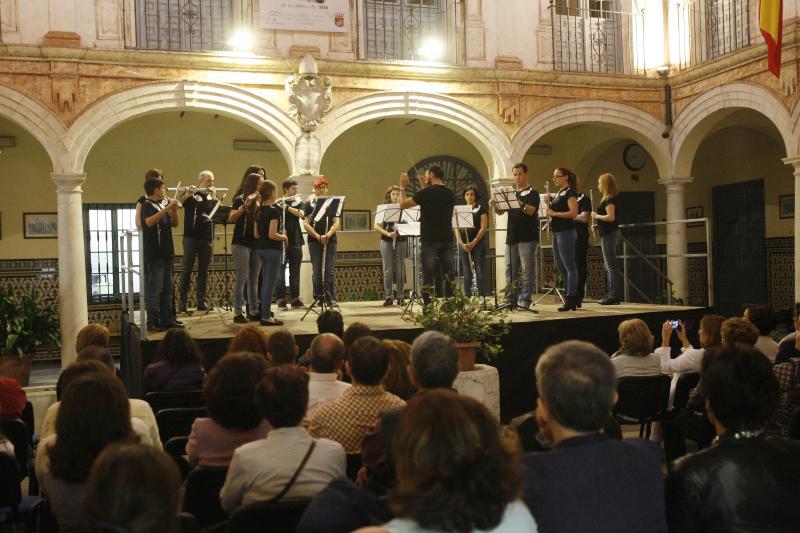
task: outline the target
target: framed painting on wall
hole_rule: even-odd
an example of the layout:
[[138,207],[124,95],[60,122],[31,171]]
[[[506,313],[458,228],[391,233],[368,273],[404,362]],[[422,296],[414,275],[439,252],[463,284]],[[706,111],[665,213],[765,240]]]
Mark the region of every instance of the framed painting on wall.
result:
[[783,219],[794,218],[794,195],[780,195],[779,198],[779,218]]
[[[692,219],[703,218],[703,206],[697,206],[693,207],[686,207],[686,219]],[[703,222],[690,222],[692,223],[687,223],[687,227],[699,227],[703,226]]]
[[58,234],[57,220],[58,221],[57,213],[23,213],[24,239],[37,239],[37,238],[52,239],[57,238]]
[[342,229],[345,231],[358,231],[371,230],[370,221],[371,210],[344,210],[342,213]]

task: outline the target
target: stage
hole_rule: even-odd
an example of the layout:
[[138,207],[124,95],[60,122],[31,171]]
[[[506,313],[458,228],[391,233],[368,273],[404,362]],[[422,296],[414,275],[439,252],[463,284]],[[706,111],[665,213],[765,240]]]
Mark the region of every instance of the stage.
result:
[[[497,367],[500,375],[502,419],[506,421],[534,407],[536,395],[534,369],[539,356],[545,348],[560,341],[577,339],[593,342],[610,354],[618,348],[616,328],[619,323],[630,318],[640,318],[648,324],[655,337],[656,345],[660,345],[660,326],[666,319],[686,319],[691,339],[696,343],[696,323],[705,312],[705,308],[631,303],[609,306],[585,301],[582,309],[570,312],[557,312],[560,303],[548,296],[545,300],[533,307],[538,313],[518,310],[508,314],[512,324],[510,333],[502,338],[503,351],[491,364]],[[396,306],[384,308],[381,301],[339,303],[345,327],[355,322],[367,323],[377,337],[404,340],[410,343],[423,330],[415,324],[402,318],[403,309]],[[232,311],[214,310],[210,312],[194,312],[191,316],[179,315],[180,319],[198,343],[210,365],[224,353],[231,338],[246,324],[234,324]],[[313,311],[302,321],[305,309],[279,310],[273,307],[275,315],[295,336],[302,352],[307,348],[317,331],[316,322],[317,315]],[[150,333],[147,340],[141,342],[143,365],[151,363],[156,348],[164,333]],[[275,327],[262,327],[268,334]]]

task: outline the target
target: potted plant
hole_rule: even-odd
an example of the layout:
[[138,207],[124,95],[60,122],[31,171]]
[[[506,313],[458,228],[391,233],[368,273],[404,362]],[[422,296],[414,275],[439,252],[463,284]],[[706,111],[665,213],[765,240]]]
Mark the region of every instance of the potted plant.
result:
[[31,293],[18,298],[9,290],[0,289],[0,376],[16,378],[22,386],[28,386],[30,377],[31,361],[35,352],[44,348],[60,348],[60,334],[58,313],[52,302],[38,301]]
[[427,330],[436,330],[453,338],[459,349],[461,371],[474,370],[476,354],[480,350],[489,361],[500,351],[499,338],[510,331],[510,323],[507,319],[507,310],[497,310],[493,308],[483,309],[479,299],[467,297],[457,285],[451,298],[432,299],[428,306],[419,313],[413,313],[410,319]]

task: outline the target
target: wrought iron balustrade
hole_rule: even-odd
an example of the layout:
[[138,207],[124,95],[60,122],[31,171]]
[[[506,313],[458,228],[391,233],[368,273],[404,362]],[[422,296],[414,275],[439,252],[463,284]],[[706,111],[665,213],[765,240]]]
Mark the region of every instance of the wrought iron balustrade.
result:
[[414,60],[425,59],[420,53],[420,49],[428,39],[434,39],[440,43],[443,48],[442,60],[451,62],[454,55],[454,42],[453,21],[449,21],[448,12],[455,12],[452,0],[363,0],[363,17],[361,23],[365,45],[364,50],[367,59],[388,60]]
[[751,13],[749,0],[686,0],[673,3],[670,15],[673,19],[671,27],[677,36],[677,61],[672,61],[682,69],[688,68],[749,46],[751,42],[750,35]]

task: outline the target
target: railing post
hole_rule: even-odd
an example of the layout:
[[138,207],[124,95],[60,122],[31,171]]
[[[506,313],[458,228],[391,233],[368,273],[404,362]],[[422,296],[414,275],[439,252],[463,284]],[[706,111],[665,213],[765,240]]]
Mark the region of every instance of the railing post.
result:
[[143,245],[143,232],[141,228],[138,230],[139,254],[139,264],[138,273],[140,281],[140,305],[139,318],[140,327],[144,337],[146,338],[147,331],[146,314],[146,287]]
[[[132,245],[133,233],[129,231],[126,235],[127,244],[126,251],[126,255],[127,271],[126,275],[128,282],[127,284],[130,290],[127,292],[128,302],[128,308],[131,314],[134,310],[133,285],[133,262]],[[143,301],[140,294],[140,302]],[[140,293],[142,292],[140,283]]]
[[[126,274],[121,276],[120,275],[121,291],[121,298],[122,310],[124,311],[128,310],[127,305],[127,286],[126,288],[127,272],[126,265],[121,264],[121,269],[120,274]],[[125,249],[125,237],[124,232],[119,235],[119,241],[118,246],[123,259],[124,259]],[[114,276],[118,275],[115,271]]]
[[714,303],[713,278],[712,261],[712,253],[710,247],[710,229],[707,217],[704,221],[706,242],[707,279],[707,293],[708,307],[713,307]]
[[627,241],[623,239],[623,279],[624,297],[624,301],[627,302],[629,301],[628,274],[628,248]]

